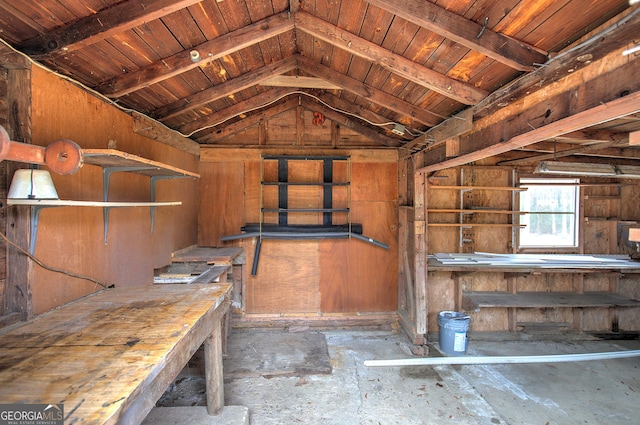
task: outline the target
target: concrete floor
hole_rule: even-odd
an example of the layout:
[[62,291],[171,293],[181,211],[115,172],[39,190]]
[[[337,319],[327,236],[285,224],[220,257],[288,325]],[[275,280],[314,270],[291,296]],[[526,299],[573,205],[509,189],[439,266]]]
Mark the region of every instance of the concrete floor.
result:
[[[369,359],[394,359],[411,357],[406,338],[401,334],[390,331],[324,331],[315,336],[326,341],[326,353],[331,369],[329,373],[324,366],[315,371],[307,365],[295,366],[299,363],[323,363],[317,338],[309,341],[310,334],[281,331],[233,330],[230,336],[228,357],[225,361],[225,405],[248,406],[250,423],[254,425],[293,424],[495,424],[640,424],[640,358],[570,363],[511,365],[391,367],[366,368],[362,363]],[[640,349],[640,341],[480,341],[471,336],[466,355],[533,355],[615,351],[627,349]],[[438,355],[437,343],[431,349],[431,356]],[[198,402],[188,398],[183,400],[192,405]]]

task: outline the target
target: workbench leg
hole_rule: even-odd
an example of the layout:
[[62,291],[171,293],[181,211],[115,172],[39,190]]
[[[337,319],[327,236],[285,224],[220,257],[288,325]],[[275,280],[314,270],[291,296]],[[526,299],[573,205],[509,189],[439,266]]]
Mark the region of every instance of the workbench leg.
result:
[[207,410],[209,415],[216,415],[224,405],[223,370],[222,345],[222,324],[224,316],[221,316],[220,319],[216,320],[212,334],[205,340],[204,347],[206,379]]

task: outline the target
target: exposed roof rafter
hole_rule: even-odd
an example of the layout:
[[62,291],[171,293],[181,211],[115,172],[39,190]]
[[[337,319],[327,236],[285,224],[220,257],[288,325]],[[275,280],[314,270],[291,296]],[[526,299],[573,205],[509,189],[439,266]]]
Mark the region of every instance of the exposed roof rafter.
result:
[[485,25],[481,25],[456,14],[428,1],[410,0],[365,0],[369,3],[452,40],[460,44],[483,54],[520,71],[530,71],[535,69],[534,65],[546,62],[546,54],[539,51],[533,47],[507,36],[493,31]]

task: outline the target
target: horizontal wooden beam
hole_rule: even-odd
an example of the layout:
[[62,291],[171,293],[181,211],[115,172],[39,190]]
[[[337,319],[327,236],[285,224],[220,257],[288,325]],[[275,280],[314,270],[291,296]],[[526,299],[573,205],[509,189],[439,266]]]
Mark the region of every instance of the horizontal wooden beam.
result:
[[372,4],[406,20],[438,34],[468,48],[479,52],[506,65],[521,71],[530,71],[534,69],[534,64],[541,64],[546,62],[546,55],[533,47],[507,36],[493,31],[485,25],[467,19],[433,3],[422,0],[365,0]]
[[564,150],[547,154],[540,155],[514,160],[502,161],[497,164],[500,165],[508,165],[512,166],[515,165],[528,164],[539,161],[548,160],[552,160],[558,158],[565,157],[577,154],[592,152],[611,147],[625,145],[627,144],[627,140],[620,140],[622,141],[592,144],[594,145],[581,146],[576,148]]
[[534,71],[526,74],[491,94],[474,106],[474,115],[479,118],[488,115],[529,95],[534,90],[539,91],[571,74],[583,69],[593,63],[622,48],[627,44],[637,39],[640,25],[640,8],[635,8],[614,19],[607,28],[578,45],[563,52],[548,61],[545,65]]
[[438,125],[430,129],[409,143],[405,144],[402,148],[402,156],[407,157],[412,153],[420,150],[429,145],[438,145],[473,130],[473,112],[471,108],[467,108],[459,113]]
[[295,16],[296,30],[302,31],[310,35],[334,46],[347,51],[352,54],[370,61],[406,79],[464,104],[471,105],[476,104],[486,97],[488,93],[472,85],[446,76],[414,62],[400,55],[394,53],[378,45],[342,29],[312,15],[304,12],[298,12]]
[[335,90],[339,90],[343,89],[339,86],[320,78],[300,76],[278,75],[277,76],[273,76],[261,82],[260,85],[265,86],[279,87],[300,88]]
[[106,7],[98,12],[78,20],[70,24],[59,27],[22,43],[18,46],[19,50],[29,55],[41,58],[54,56],[58,54],[71,52],[101,41],[113,35],[165,16],[200,2],[202,0],[148,0],[142,1],[130,0]]
[[133,123],[132,125],[134,133],[139,134],[143,136],[157,141],[194,155],[199,157],[200,149],[199,144],[194,141],[183,136],[176,131],[169,128],[158,122],[138,113],[132,113]]
[[400,114],[408,116],[411,119],[431,127],[436,125],[444,120],[444,117],[432,113],[427,110],[412,104],[365,83],[333,70],[304,56],[298,55],[298,68],[302,71],[331,82],[356,95],[376,104]]
[[514,137],[508,141],[502,143],[496,142],[490,146],[437,164],[433,164],[417,170],[415,172],[431,172],[458,166],[502,153],[573,131],[576,131],[597,124],[613,120],[620,117],[640,111],[640,90],[624,97],[599,105],[576,114]]

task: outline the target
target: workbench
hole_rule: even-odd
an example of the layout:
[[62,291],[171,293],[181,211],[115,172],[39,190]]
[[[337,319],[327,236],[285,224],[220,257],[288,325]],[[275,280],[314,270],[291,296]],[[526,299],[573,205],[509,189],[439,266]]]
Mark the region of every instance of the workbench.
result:
[[[226,267],[225,272],[221,274],[222,281],[226,280],[233,283],[232,297],[234,312],[236,308],[244,312],[244,299],[243,294],[245,293],[246,275],[244,268],[246,263],[246,255],[243,247],[234,246],[222,247],[213,247],[191,246],[172,253],[172,261],[171,268],[178,269],[181,267],[208,265],[213,265],[215,270],[219,270]],[[197,278],[200,280],[207,277],[205,276]]]
[[204,343],[208,412],[213,415],[224,405],[222,366],[221,322],[228,310],[231,284],[220,284],[164,285],[109,289],[92,294],[37,317],[29,322],[14,325],[0,331],[0,400],[4,403],[37,403],[64,404],[64,424],[140,424],[200,346]]

